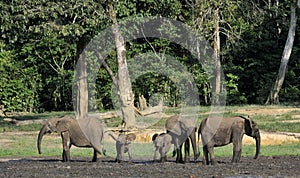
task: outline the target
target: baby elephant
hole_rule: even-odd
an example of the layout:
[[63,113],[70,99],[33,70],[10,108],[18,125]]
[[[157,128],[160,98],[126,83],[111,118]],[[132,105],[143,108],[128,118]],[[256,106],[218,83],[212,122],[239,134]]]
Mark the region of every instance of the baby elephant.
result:
[[155,147],[154,160],[155,161],[157,161],[157,156],[159,152],[160,156],[160,162],[166,162],[167,160],[167,153],[169,152],[172,142],[172,137],[171,135],[167,133],[163,133],[159,134],[155,133],[152,137],[152,141],[153,141]]
[[129,159],[129,161],[132,161],[132,157],[131,142],[135,140],[136,139],[136,135],[134,133],[124,134],[119,134],[117,138],[112,134],[110,132],[109,134],[116,142],[116,147],[117,153],[116,162],[120,163],[120,162],[124,161],[123,157],[123,153],[128,153]]

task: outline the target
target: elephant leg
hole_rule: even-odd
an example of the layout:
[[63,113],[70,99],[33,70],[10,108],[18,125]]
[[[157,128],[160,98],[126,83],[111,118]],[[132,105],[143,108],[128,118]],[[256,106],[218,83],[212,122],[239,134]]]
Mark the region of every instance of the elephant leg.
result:
[[177,150],[177,156],[176,163],[184,163],[182,155],[182,150],[183,142],[180,146],[179,144],[179,148]]
[[234,140],[233,143],[233,154],[232,161],[230,162],[234,163],[238,163],[239,162],[241,157],[242,143],[242,139],[236,139],[238,140]]
[[208,150],[211,162],[212,165],[216,165],[217,163],[216,159],[215,161],[214,151],[214,147],[212,146],[208,146]]
[[98,152],[95,148],[94,151],[92,160],[92,162],[96,162],[98,158],[97,159]]
[[190,135],[190,138],[191,142],[194,155],[194,161],[195,163],[200,155],[200,152],[199,154],[196,143],[196,129],[195,132]]
[[116,145],[116,149],[117,153],[116,162],[121,162],[121,156],[122,158],[121,154],[121,150],[122,152],[121,147],[123,146],[117,142]]
[[128,157],[129,155],[129,160],[132,161],[132,155],[131,146],[129,145],[125,146],[127,147]]
[[203,165],[209,165],[208,149],[207,145],[206,144],[204,147],[203,145],[203,163],[202,161]]
[[71,148],[70,140],[70,136],[68,132],[63,132],[61,133],[63,148],[63,155],[62,153],[63,162],[67,162],[70,161],[70,146]]
[[157,160],[157,156],[159,152],[159,148],[157,147],[156,147],[154,152],[154,156],[153,161],[155,162]]
[[160,162],[163,163],[167,161],[167,157],[166,154],[167,154],[164,148],[162,148],[160,149],[160,153],[161,159],[160,157]]
[[186,145],[184,145],[185,149],[185,154],[184,161],[185,163],[189,163],[190,161],[190,143],[188,138],[187,138],[184,144]]
[[123,154],[125,150],[125,146],[122,144],[120,144],[119,147],[117,158],[118,159],[117,162],[119,162],[119,163],[124,161],[123,158]]
[[179,141],[178,138],[175,138],[174,144],[176,151],[176,155],[177,153],[176,158],[176,163],[183,163],[182,152],[182,145],[183,144],[179,145]]

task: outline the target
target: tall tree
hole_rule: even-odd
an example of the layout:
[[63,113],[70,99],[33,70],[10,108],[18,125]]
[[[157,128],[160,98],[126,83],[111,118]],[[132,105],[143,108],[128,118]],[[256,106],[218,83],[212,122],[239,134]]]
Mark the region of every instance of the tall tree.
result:
[[290,25],[287,39],[285,45],[281,60],[281,62],[277,78],[266,102],[266,104],[279,104],[279,92],[281,88],[284,81],[288,63],[290,58],[291,52],[292,52],[295,35],[297,19],[296,13],[297,5],[298,4],[299,4],[300,0],[298,0],[298,3],[296,0],[292,0],[291,3],[291,4]]
[[112,23],[111,29],[114,37],[114,42],[116,47],[117,55],[117,69],[118,67],[117,79],[114,75],[113,72],[100,53],[96,52],[98,58],[111,77],[114,84],[117,87],[119,99],[121,107],[122,115],[122,124],[129,128],[135,127],[135,113],[133,107],[134,101],[134,97],[132,89],[132,86],[129,74],[126,57],[126,51],[125,42],[123,37],[119,29],[115,10],[113,4],[109,2],[108,8],[108,12],[110,20]]
[[214,57],[213,55],[214,61],[214,75],[212,81],[213,79],[213,88],[212,86],[213,92],[213,97],[214,97],[213,101],[214,103],[212,104],[216,104],[219,105],[221,101],[220,100],[222,88],[222,82],[221,77],[222,79],[222,73],[220,57],[221,50],[220,33],[220,18],[219,9],[218,6],[215,10],[214,8],[214,30],[213,39]]

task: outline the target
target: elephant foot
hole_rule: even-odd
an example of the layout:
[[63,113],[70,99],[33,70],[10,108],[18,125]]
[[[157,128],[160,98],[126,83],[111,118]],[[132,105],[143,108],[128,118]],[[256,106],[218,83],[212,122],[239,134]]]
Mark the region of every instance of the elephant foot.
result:
[[217,165],[218,164],[216,160],[212,159],[214,160],[211,160],[211,164],[213,165]]
[[184,164],[185,162],[182,160],[176,160],[176,163]]
[[118,163],[124,163],[125,161],[124,160],[116,159],[115,161]]
[[92,162],[99,162],[101,160],[99,158],[95,158],[95,160],[93,157]]
[[167,156],[162,156],[160,160],[161,163],[163,163],[167,161]]

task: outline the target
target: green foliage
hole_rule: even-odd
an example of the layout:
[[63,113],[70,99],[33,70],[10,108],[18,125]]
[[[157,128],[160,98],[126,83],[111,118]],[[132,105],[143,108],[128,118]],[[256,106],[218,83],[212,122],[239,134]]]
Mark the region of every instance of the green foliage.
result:
[[[93,37],[104,29],[108,28],[111,22],[107,16],[107,3],[90,0],[50,1],[44,0],[20,0],[18,1],[0,1],[0,10],[1,33],[0,40],[0,104],[4,104],[7,111],[20,111],[39,112],[57,110],[72,110],[72,85],[75,67],[79,54],[84,47]],[[256,1],[252,2],[232,1],[233,0],[218,1],[140,0],[113,2],[119,21],[153,16],[160,17],[167,17],[188,24],[190,29],[198,32],[209,42],[213,41],[215,24],[214,13],[219,12],[220,19],[221,49],[221,60],[226,79],[228,104],[264,104],[276,78],[289,26],[290,1],[281,1],[279,5]],[[165,39],[157,38],[149,38],[145,39],[136,39],[126,44],[127,56],[128,61],[140,54],[151,53],[163,54],[171,56],[185,66],[187,71],[191,73],[197,86],[199,96],[202,104],[209,105],[211,100],[211,78],[204,71],[196,56],[192,56],[186,49]],[[151,72],[138,77],[133,83],[133,91],[136,97],[143,94],[148,101],[152,99],[154,105],[162,96],[165,100],[165,104],[169,106],[176,106],[180,105],[179,89],[170,78],[158,73]],[[285,103],[291,103],[298,102],[300,97],[299,66],[299,25],[297,24],[295,43],[284,83],[280,92],[280,102]],[[92,91],[94,102],[90,107],[105,110],[113,108],[111,97],[112,80],[105,70],[101,67],[96,80],[95,91]],[[159,30],[161,34],[167,34],[171,37],[182,38],[178,34],[178,30],[169,24],[161,25]],[[110,52],[106,60],[113,72],[117,72],[116,56],[115,52]],[[131,27],[122,33],[127,34],[134,29],[138,31],[138,27]]]
[[0,105],[4,105],[7,111],[23,111],[28,112],[33,110],[36,106],[36,99],[39,97],[37,92],[40,86],[39,79],[40,81],[40,76],[38,75],[37,70],[33,67],[29,67],[25,68],[19,63],[15,62],[16,57],[13,51],[7,50],[7,46],[0,40],[0,79]]
[[232,74],[227,74],[226,84],[227,96],[227,102],[231,104],[243,104],[247,103],[247,100],[245,96],[239,92],[238,85],[238,83],[239,77]]

